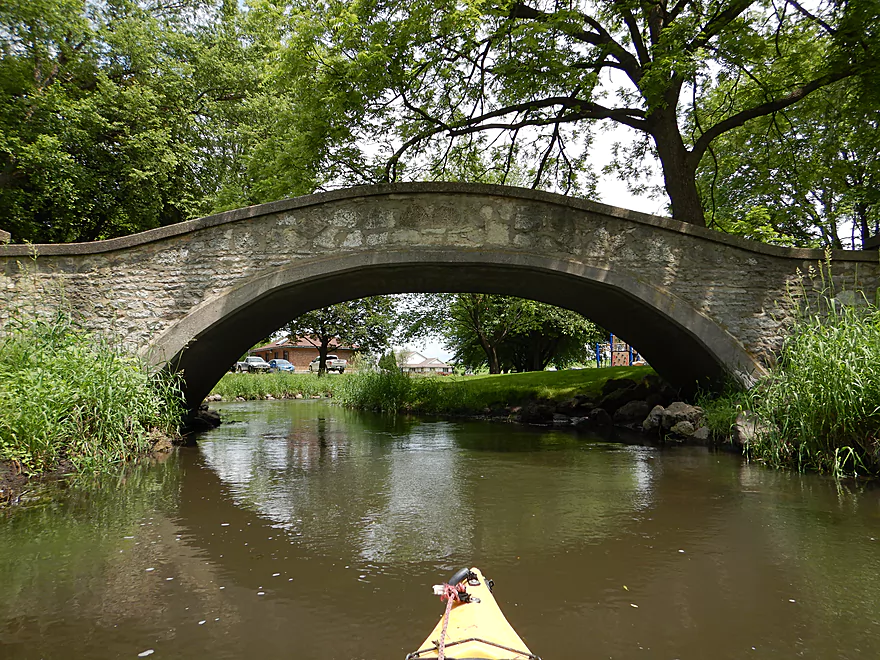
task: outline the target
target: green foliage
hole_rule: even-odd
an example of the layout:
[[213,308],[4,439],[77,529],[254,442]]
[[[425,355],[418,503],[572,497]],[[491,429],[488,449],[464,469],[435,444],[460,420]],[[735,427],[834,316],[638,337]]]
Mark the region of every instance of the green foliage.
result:
[[342,382],[336,391],[336,399],[344,405],[358,409],[385,412],[397,412],[406,408],[411,400],[415,379],[397,370],[391,371],[384,370],[379,372],[367,371],[351,375]]
[[826,472],[839,476],[880,474],[880,309],[860,292],[849,290],[836,292],[831,285],[829,261],[788,295],[786,304],[798,312],[776,363],[749,392],[731,387],[720,396],[703,395],[697,402],[704,410],[708,426],[717,437],[728,436],[739,414],[744,412],[755,424],[754,440],[744,449],[749,455],[773,467]]
[[588,344],[601,338],[603,331],[578,313],[543,303],[509,296],[482,294],[411,295],[400,318],[404,327],[402,341],[409,341],[435,334],[440,336],[455,354],[455,361],[461,366],[477,370],[486,364],[491,374],[513,369],[519,371],[541,371],[551,364],[560,368],[588,360]]
[[[876,96],[863,93],[857,80],[847,80],[814,94],[780,115],[755,119],[744,126],[719,137],[698,171],[698,182],[711,224],[723,230],[773,244],[808,247],[842,247],[841,234],[854,236],[854,247],[880,229],[880,129],[880,116]],[[726,89],[741,82],[730,81],[717,89],[713,98],[719,105],[727,103]]]
[[393,351],[388,351],[382,355],[378,362],[378,367],[384,371],[395,372],[399,370],[397,359]]
[[[823,289],[810,305],[804,307],[783,347],[778,364],[753,392],[749,405],[766,425],[766,429],[748,449],[751,454],[773,466],[822,471],[842,475],[880,473],[880,309],[863,298],[837,294],[831,289]],[[808,302],[807,290],[802,290],[798,296],[801,302]]]
[[[589,190],[592,182],[586,161],[592,122],[608,118],[644,135],[633,153],[622,154],[615,165],[626,175],[636,172],[646,154],[659,157],[674,215],[687,222],[704,223],[693,175],[708,146],[721,135],[753,119],[779,112],[835,81],[858,75],[871,80],[877,46],[872,26],[879,15],[872,3],[825,3],[809,11],[792,2],[781,8],[757,1],[683,2],[671,7],[605,0],[562,4],[545,1],[456,2],[445,0],[411,3],[344,0],[340,2],[290,3],[298,20],[280,73],[295,87],[305,78],[315,81],[316,96],[330,109],[332,128],[319,131],[333,141],[320,158],[343,181],[463,177],[507,182],[512,172],[534,186],[570,192]],[[621,87],[611,90],[601,80],[612,70]],[[711,102],[712,91],[724,86],[725,104]],[[679,118],[692,117],[689,134],[681,132]],[[727,86],[731,78],[744,83]]]
[[230,198],[229,187],[241,182],[255,134],[269,119],[278,103],[264,98],[260,89],[267,76],[265,39],[244,32],[246,27],[234,4],[217,0],[194,0],[151,6],[131,0],[116,0],[112,2],[57,0],[11,0],[0,5],[0,31],[2,38],[0,65],[0,203],[6,228],[16,241],[46,242],[100,239],[123,235],[203,215]]
[[743,391],[742,388],[730,385],[722,394],[702,393],[697,397],[696,403],[703,411],[703,420],[715,438],[729,438],[739,415],[743,412],[749,394]]
[[212,394],[218,394],[228,401],[240,397],[249,400],[264,399],[268,396],[278,399],[293,398],[298,394],[308,397],[315,396],[332,396],[339,385],[340,379],[346,379],[347,375],[341,375],[330,378],[319,378],[317,374],[305,373],[276,372],[267,374],[253,373],[228,373],[213,387]]
[[164,373],[154,374],[138,359],[111,345],[103,338],[89,333],[78,327],[63,313],[54,318],[28,323],[13,321],[7,326],[0,351],[0,459],[11,460],[30,473],[53,469],[63,460],[70,461],[76,469],[99,469],[128,460],[151,449],[151,433],[174,435],[183,409],[177,379]]
[[628,377],[637,379],[654,372],[649,367],[612,367],[597,369],[458,377],[428,376],[413,376],[397,372],[363,372],[342,380],[336,392],[336,400],[349,407],[384,412],[417,412],[435,414],[480,414],[487,408],[518,405],[530,400],[539,399],[562,401],[579,394],[598,394],[607,379]]

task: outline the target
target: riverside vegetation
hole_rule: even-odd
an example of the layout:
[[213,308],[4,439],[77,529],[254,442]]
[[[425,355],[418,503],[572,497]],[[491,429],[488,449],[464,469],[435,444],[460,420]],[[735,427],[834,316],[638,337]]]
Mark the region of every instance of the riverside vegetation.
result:
[[791,295],[789,302],[802,310],[792,326],[775,365],[766,377],[747,393],[733,389],[716,398],[705,398],[700,402],[706,414],[706,420],[714,433],[724,435],[745,417],[754,430],[745,448],[748,455],[773,467],[826,472],[839,476],[880,475],[880,308],[860,291],[835,292],[830,283],[831,261],[827,259],[817,272],[810,271],[811,280],[820,282],[816,292],[808,291],[803,279],[798,290]]
[[67,313],[59,313],[53,318],[28,322],[16,320],[9,322],[0,347],[0,467],[18,474],[34,474],[67,468],[84,471],[101,470],[147,453],[159,444],[167,446],[176,433],[184,409],[178,379],[163,372],[155,374],[135,356],[77,325]]
[[436,414],[476,414],[493,407],[520,404],[535,400],[562,401],[579,394],[598,394],[609,379],[643,376],[653,372],[649,367],[609,367],[597,369],[531,372],[495,375],[459,376],[413,376],[397,371],[383,370],[379,371],[365,370],[349,374],[320,377],[316,374],[295,374],[280,372],[265,374],[226,374],[212,391],[212,395],[226,401],[238,398],[248,400],[272,398],[277,399],[324,396],[333,397],[341,404],[349,407],[380,412],[402,412]]
[[212,390],[212,395],[228,401],[238,398],[249,400],[272,398],[276,399],[295,398],[299,395],[303,397],[324,396],[333,396],[341,379],[347,378],[347,375],[331,376],[321,376],[311,373],[274,372],[263,374],[239,373],[226,373]]
[[570,399],[576,395],[598,395],[607,380],[624,377],[641,377],[653,372],[649,367],[610,367],[604,368],[457,377],[412,377],[396,371],[366,372],[353,375],[341,383],[336,396],[340,403],[356,408],[388,412],[408,412],[434,414],[476,414],[504,406],[514,406],[537,400],[559,402]]

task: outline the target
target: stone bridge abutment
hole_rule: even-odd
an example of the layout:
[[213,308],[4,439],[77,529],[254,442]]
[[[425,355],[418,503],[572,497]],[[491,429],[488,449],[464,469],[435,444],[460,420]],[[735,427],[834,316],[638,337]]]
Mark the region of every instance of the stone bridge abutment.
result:
[[[746,381],[761,373],[781,344],[787,315],[786,291],[808,267],[825,257],[820,251],[769,246],[659,217],[537,191],[474,184],[418,183],[351,188],[242,209],[95,244],[0,246],[0,323],[18,314],[48,313],[60,305],[71,306],[89,328],[114,335],[158,365],[168,363],[183,370],[189,402],[196,405],[228,368],[248,347],[300,313],[333,303],[371,295],[408,292],[479,292],[508,294],[542,301],[579,311],[634,345],[663,377],[684,389],[721,382],[728,374]],[[874,292],[880,272],[876,253],[838,252],[832,254],[834,278]]]

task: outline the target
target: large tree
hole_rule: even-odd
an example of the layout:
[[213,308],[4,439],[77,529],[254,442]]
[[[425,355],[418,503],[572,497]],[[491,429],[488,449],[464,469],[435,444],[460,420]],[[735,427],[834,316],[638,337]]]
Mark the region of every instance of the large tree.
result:
[[510,370],[523,371],[544,370],[550,363],[560,366],[586,360],[586,344],[599,338],[603,331],[578,313],[535,301],[500,295],[466,293],[462,294],[421,294],[410,296],[401,315],[401,341],[409,341],[435,335],[442,339],[459,364],[469,367],[487,366],[492,375]]
[[377,296],[345,302],[314,310],[292,320],[285,328],[292,337],[301,337],[312,343],[319,351],[319,375],[326,374],[326,361],[330,345],[335,340],[341,344],[356,347],[358,351],[366,353],[382,351],[387,348],[397,325],[397,314],[394,299],[388,296]]
[[8,0],[0,4],[0,223],[18,240],[41,242],[96,240],[126,234],[203,215],[215,208],[221,192],[237,202],[246,169],[245,154],[271,112],[262,89],[268,74],[272,42],[245,21],[235,0],[183,0],[161,3],[133,0]]
[[[714,140],[753,119],[778,113],[835,81],[871,71],[878,11],[876,1],[824,2],[807,6],[795,0],[526,0],[427,0],[410,4],[387,0],[327,0],[296,5],[303,37],[292,39],[291,49],[298,54],[301,69],[333,91],[336,124],[352,126],[350,140],[336,156],[350,165],[351,180],[444,177],[448,166],[468,159],[471,152],[491,153],[494,166],[504,172],[519,158],[536,186],[571,190],[583,162],[584,131],[591,121],[608,120],[638,131],[644,139],[636,145],[636,156],[653,152],[659,160],[673,215],[684,222],[706,224],[695,178],[696,168]],[[704,97],[722,81],[740,79],[723,106],[703,107]],[[351,143],[369,145],[366,150],[385,165],[371,174],[366,162],[352,157]],[[639,170],[631,157],[618,163],[628,175]],[[686,116],[694,117],[685,131]]]

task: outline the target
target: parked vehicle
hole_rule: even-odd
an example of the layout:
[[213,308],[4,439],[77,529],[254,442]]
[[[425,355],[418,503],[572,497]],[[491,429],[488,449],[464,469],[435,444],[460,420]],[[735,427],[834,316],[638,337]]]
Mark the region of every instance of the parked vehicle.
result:
[[268,362],[272,371],[277,371],[294,372],[295,370],[294,365],[285,359],[273,359]]
[[266,372],[270,371],[270,365],[260,357],[256,356],[247,356],[244,361],[237,362],[233,370],[239,372],[248,372],[252,373],[259,372]]
[[[328,372],[336,371],[341,374],[343,373],[347,365],[347,361],[345,359],[341,359],[336,355],[327,355],[325,364]],[[319,371],[319,365],[320,357],[316,357],[309,365],[309,371],[314,373]]]

